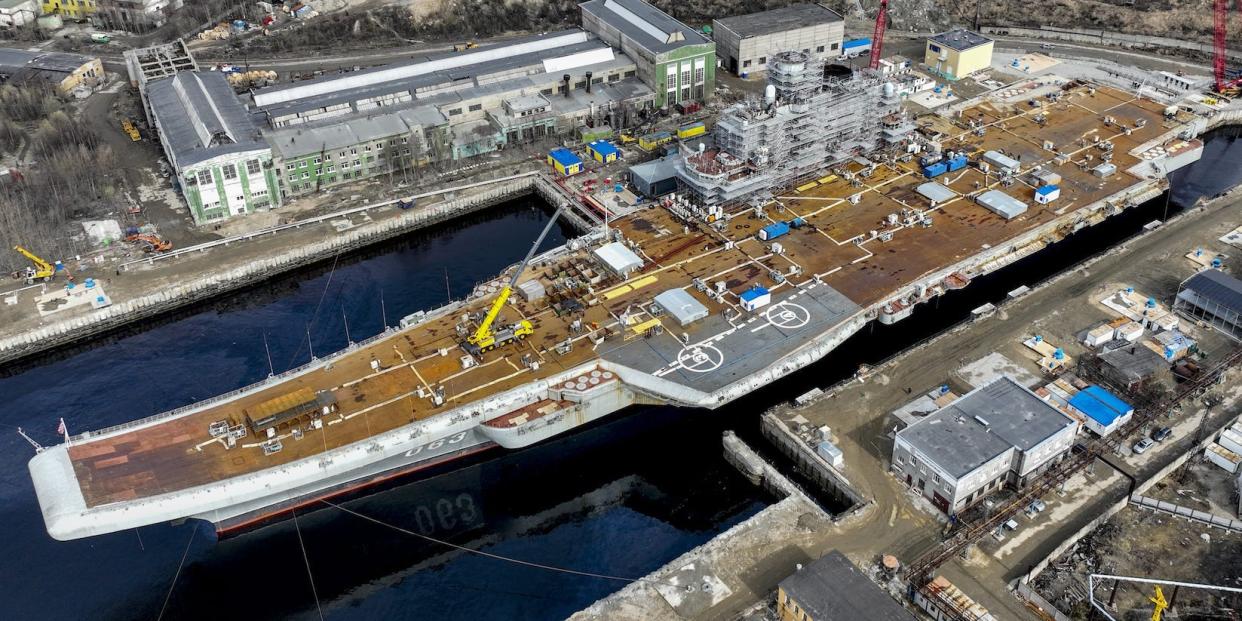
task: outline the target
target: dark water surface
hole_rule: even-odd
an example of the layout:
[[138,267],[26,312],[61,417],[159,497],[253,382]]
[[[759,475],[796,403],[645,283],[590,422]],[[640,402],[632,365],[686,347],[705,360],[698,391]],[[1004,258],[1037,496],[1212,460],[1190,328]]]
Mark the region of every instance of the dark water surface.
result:
[[[0,377],[0,525],[0,619],[157,619],[191,536],[185,562],[163,614],[166,619],[318,618],[302,545],[325,617],[333,619],[560,619],[622,586],[622,582],[549,572],[455,551],[326,507],[300,516],[296,527],[290,520],[217,543],[208,525],[162,525],[74,542],[55,542],[46,535],[25,466],[33,451],[12,430],[20,425],[41,441],[55,442],[56,419],[64,415],[74,433],[146,416],[258,381],[269,372],[262,336],[268,339],[276,372],[307,361],[307,323],[318,355],[345,346],[343,310],[355,341],[382,330],[381,287],[390,325],[414,310],[434,308],[447,300],[445,273],[454,298],[522,257],[549,214],[536,199],[524,199],[474,217],[411,235],[364,253],[284,277],[90,347],[77,348]],[[721,459],[720,432],[729,427],[756,441],[757,414],[776,402],[839,380],[865,362],[876,362],[963,319],[971,309],[1023,284],[1033,284],[1123,240],[1165,211],[1162,198],[1091,229],[918,309],[912,319],[863,331],[819,363],[713,413],[659,407],[637,408],[581,432],[515,453],[488,452],[441,473],[346,503],[351,509],[401,527],[499,555],[615,576],[641,576],[762,509],[771,500],[743,480]],[[1221,132],[1210,139],[1203,163],[1175,174],[1172,209],[1242,182],[1242,140]],[[544,246],[560,245],[571,230],[551,233]]]

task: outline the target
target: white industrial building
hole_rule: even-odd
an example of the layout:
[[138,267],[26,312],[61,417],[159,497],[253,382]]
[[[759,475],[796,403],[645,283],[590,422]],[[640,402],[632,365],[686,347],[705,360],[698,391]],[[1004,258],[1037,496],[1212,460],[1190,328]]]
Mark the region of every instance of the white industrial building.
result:
[[626,278],[634,272],[642,268],[644,263],[641,258],[621,242],[610,242],[593,251],[596,258],[607,270],[622,278]]
[[1067,455],[1075,439],[1078,423],[1011,378],[1002,377],[966,395],[898,432],[894,445],[891,469],[896,475],[947,514],[955,514],[1006,484],[1021,487]]
[[716,53],[722,67],[737,75],[767,70],[767,62],[781,52],[800,51],[820,60],[835,58],[840,55],[844,34],[844,21],[841,15],[820,4],[802,3],[753,14],[713,20],[713,38],[716,42]]

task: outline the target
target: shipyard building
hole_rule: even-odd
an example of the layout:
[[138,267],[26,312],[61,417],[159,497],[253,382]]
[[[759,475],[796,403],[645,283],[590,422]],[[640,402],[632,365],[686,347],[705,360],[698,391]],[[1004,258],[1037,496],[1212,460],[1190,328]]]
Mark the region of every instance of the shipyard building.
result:
[[94,88],[103,82],[105,75],[103,67],[99,58],[70,53],[31,51],[8,48],[0,48],[0,84],[42,84],[52,89],[62,96],[68,96],[76,90]]
[[[201,171],[186,168],[185,141],[161,139],[197,221],[201,222],[280,205],[284,198],[314,193],[343,183],[406,171],[427,163],[457,161],[553,136],[577,136],[631,126],[642,111],[711,97],[714,90],[715,45],[699,33],[640,0],[594,0],[581,5],[583,28],[544,34],[458,52],[437,53],[403,62],[258,89],[241,98],[225,82],[200,75],[155,98],[156,82],[198,67],[181,42],[125,53],[133,84],[139,86],[150,119],[160,127],[160,117],[206,118],[226,109],[232,134],[252,135],[244,126],[257,128],[261,166],[270,161],[276,173],[268,202],[248,200],[243,210],[228,192],[218,205],[198,199],[190,177],[198,181]],[[188,86],[202,100],[191,106],[178,94]],[[209,138],[189,146],[200,151],[220,148]]]
[[767,70],[768,61],[785,51],[801,51],[821,61],[841,56],[844,36],[844,21],[841,15],[819,4],[803,3],[753,14],[713,20],[713,37],[716,43],[716,53],[723,67],[737,75]]
[[642,0],[591,0],[580,5],[583,28],[634,61],[639,79],[655,90],[654,105],[658,108],[670,107],[675,104],[711,98],[715,87],[716,45],[700,33]]
[[898,432],[894,445],[891,468],[897,476],[947,514],[956,514],[1006,484],[1021,487],[1065,457],[1071,449],[1079,426],[1074,420],[1007,375],[970,392],[953,402]]
[[957,29],[935,35],[929,38],[926,43],[924,64],[936,74],[951,80],[956,80],[990,67],[994,44],[989,38],[969,30]]
[[274,169],[272,150],[252,121],[250,114],[235,96],[223,73],[210,71],[186,71],[149,82],[146,86],[144,99],[150,104],[152,122],[196,224],[201,224],[278,206],[281,201]]

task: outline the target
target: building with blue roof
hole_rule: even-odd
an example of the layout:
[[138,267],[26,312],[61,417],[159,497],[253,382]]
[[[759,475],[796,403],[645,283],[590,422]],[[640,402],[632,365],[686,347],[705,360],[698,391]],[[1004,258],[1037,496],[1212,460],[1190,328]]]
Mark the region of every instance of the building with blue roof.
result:
[[1034,194],[1035,202],[1041,204],[1047,204],[1057,200],[1060,196],[1060,188],[1056,185],[1044,185],[1036,189]]
[[1096,385],[1091,385],[1075,394],[1069,401],[1069,405],[1085,417],[1084,424],[1087,428],[1101,436],[1106,436],[1130,421],[1134,410],[1132,406],[1106,390]]
[[610,163],[616,160],[619,155],[618,149],[610,142],[606,140],[598,140],[588,144],[587,149],[592,158],[598,162],[605,163]]
[[564,148],[557,148],[549,152],[548,157],[548,163],[560,174],[566,176],[577,174],[582,171],[582,160],[578,156],[568,149]]
[[771,301],[771,296],[769,290],[759,285],[755,285],[750,289],[742,293],[739,297],[743,308],[748,312],[752,312],[764,306],[768,305]]

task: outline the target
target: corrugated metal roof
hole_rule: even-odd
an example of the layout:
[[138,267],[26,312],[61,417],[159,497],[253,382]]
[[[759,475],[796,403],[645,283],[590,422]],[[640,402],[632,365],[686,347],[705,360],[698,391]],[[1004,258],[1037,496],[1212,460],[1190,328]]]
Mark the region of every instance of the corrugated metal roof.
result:
[[170,159],[179,170],[198,162],[225,154],[269,149],[267,143],[261,140],[248,112],[238,98],[223,73],[210,71],[181,72],[171,77],[152,81],[147,86],[147,96],[163,141],[169,151]]
[[1187,280],[1184,284],[1184,288],[1193,290],[1197,294],[1237,313],[1242,314],[1242,281],[1217,269],[1209,269],[1198,273]]
[[708,316],[709,310],[689,293],[682,289],[670,289],[654,297],[654,301],[670,315],[677,319],[681,326],[685,326]]
[[1076,394],[1068,401],[1070,405],[1088,417],[1106,427],[1111,425],[1118,419],[1132,412],[1133,408],[1102,388],[1092,385]]
[[754,13],[715,20],[718,24],[727,28],[743,38],[810,27],[843,21],[842,15],[820,4],[801,3],[780,8]]
[[639,45],[655,53],[661,53],[673,50],[686,45],[699,45],[711,42],[696,30],[677,20],[653,6],[641,0],[591,0],[580,5],[581,10],[590,13],[602,21],[608,24]]
[[949,188],[939,183],[933,182],[925,182],[917,187],[916,191],[927,199],[937,203],[942,203],[957,196],[955,192]]
[[372,70],[360,71],[303,82],[266,88],[255,93],[254,98],[256,105],[265,106],[310,97],[321,96],[348,90],[371,87],[386,82],[405,79],[445,70],[458,70],[528,54],[550,50],[558,50],[570,45],[587,42],[592,37],[582,30],[571,30],[535,37],[518,43],[451,54],[423,62],[383,66]]
[[989,190],[977,196],[976,201],[980,204],[997,214],[1007,219],[1011,219],[1025,212],[1028,208],[1027,204],[999,190]]

